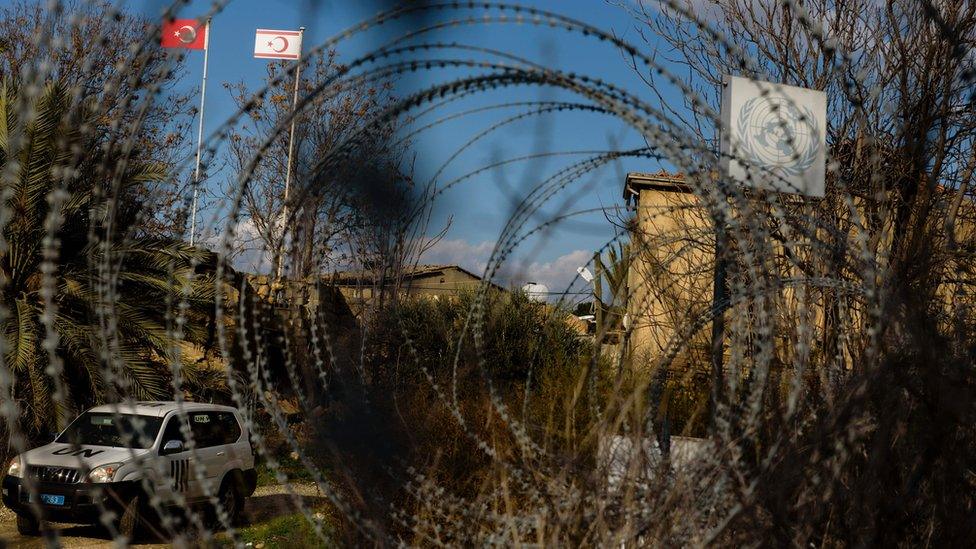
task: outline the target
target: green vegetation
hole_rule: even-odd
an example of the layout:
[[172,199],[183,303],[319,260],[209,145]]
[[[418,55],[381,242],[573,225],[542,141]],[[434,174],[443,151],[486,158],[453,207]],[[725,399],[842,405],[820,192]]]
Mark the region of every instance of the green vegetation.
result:
[[[507,382],[526,382],[541,375],[560,374],[554,370],[575,370],[586,347],[578,332],[569,322],[569,312],[529,299],[524,292],[506,293],[491,292],[482,303],[485,326],[469,327],[459,355],[457,349],[467,317],[478,299],[472,294],[464,294],[456,299],[435,300],[422,298],[405,300],[377,317],[373,324],[373,343],[377,344],[371,358],[380,369],[393,360],[403,344],[410,353],[410,360],[434,373],[450,371],[457,354],[464,369],[485,367],[490,377],[503,385]],[[479,354],[472,336],[473,332],[484,332]],[[482,365],[477,365],[478,356],[492,357]],[[412,367],[410,375],[419,376],[420,372]]]
[[[278,470],[286,475],[290,481],[314,482],[313,476],[309,470],[303,466],[301,462],[292,458],[287,454],[277,458]],[[266,463],[260,463],[256,468],[258,473],[257,482],[257,486],[270,486],[279,484],[273,473]]]
[[242,527],[237,531],[240,541],[244,544],[250,544],[255,547],[262,547],[266,549],[278,549],[331,547],[335,545],[323,543],[305,516],[301,512],[274,518],[260,524]]
[[[6,84],[0,91],[0,165],[4,166],[0,183],[9,219],[2,230],[6,248],[0,256],[0,275],[5,281],[1,298],[9,313],[1,328],[7,343],[5,361],[14,374],[14,395],[28,411],[23,428],[35,435],[56,427],[59,419],[71,419],[72,410],[59,409],[53,396],[61,384],[68,407],[80,408],[124,393],[143,400],[172,397],[170,365],[179,363],[188,388],[206,386],[212,373],[196,368],[181,352],[180,341],[205,342],[214,296],[214,254],[179,241],[137,232],[141,211],[137,196],[143,185],[166,178],[165,166],[141,161],[107,143],[104,134],[83,131],[96,127],[97,110],[92,102],[74,103],[67,87],[53,82],[34,100]],[[174,310],[182,310],[182,320],[172,319]],[[27,119],[25,102],[36,116]]]
[[[342,450],[323,465],[336,470],[351,470],[349,477],[360,483],[355,489],[377,495],[378,488],[394,490],[386,496],[395,501],[400,485],[388,481],[391,462],[408,464],[418,471],[428,471],[436,460],[438,474],[449,480],[458,493],[476,493],[494,469],[484,453],[471,450],[470,437],[491,440],[500,453],[518,454],[521,450],[515,434],[490,403],[500,404],[533,434],[546,433],[543,444],[556,454],[581,444],[591,418],[588,412],[595,394],[586,383],[592,346],[566,310],[530,300],[524,293],[490,292],[482,303],[484,325],[463,331],[478,297],[469,293],[454,299],[407,298],[369,318],[365,362],[366,386],[353,392],[349,386],[360,381],[353,375],[342,379],[343,386],[316,436]],[[360,405],[362,393],[369,394],[368,406]],[[456,413],[464,414],[465,424],[458,423]],[[477,344],[472,334],[477,332],[484,335]]]

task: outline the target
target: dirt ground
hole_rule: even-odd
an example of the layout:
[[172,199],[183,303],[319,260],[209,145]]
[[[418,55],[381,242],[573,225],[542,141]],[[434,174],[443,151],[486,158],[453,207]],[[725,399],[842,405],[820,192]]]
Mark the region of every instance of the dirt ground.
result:
[[[297,512],[293,501],[282,485],[257,487],[256,493],[246,500],[243,518],[244,525],[258,524],[279,516],[288,515]],[[78,548],[101,548],[113,546],[110,534],[102,526],[84,525],[50,524],[57,530],[60,542],[63,547]],[[16,517],[12,511],[0,504],[0,543],[12,548],[41,548],[46,547],[43,537],[26,537],[18,534],[16,526]],[[313,484],[293,484],[295,492],[299,494],[305,506],[314,506],[324,501]],[[135,545],[132,547],[168,547],[170,543],[159,542]]]

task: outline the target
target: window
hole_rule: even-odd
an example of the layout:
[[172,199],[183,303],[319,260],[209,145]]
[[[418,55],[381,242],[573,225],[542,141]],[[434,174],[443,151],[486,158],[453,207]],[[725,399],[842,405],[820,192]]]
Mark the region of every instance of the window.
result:
[[175,440],[185,444],[185,440],[180,427],[180,418],[178,415],[174,415],[168,422],[162,438],[162,445],[171,440]]
[[204,448],[222,444],[222,437],[216,419],[216,413],[212,412],[196,412],[188,414],[190,425],[194,440],[198,448]]
[[189,414],[191,427],[197,446],[202,448],[225,444],[230,444],[235,442],[239,439],[241,431],[236,419],[230,412],[199,412]]
[[[204,448],[236,442],[240,438],[241,429],[236,419],[232,413],[224,412],[192,412],[187,414],[191,433],[196,448]],[[178,440],[185,443],[179,427],[179,416],[174,416],[170,420],[164,433],[163,443],[169,440]]]
[[223,442],[225,444],[232,444],[237,442],[241,435],[241,429],[235,417],[232,413],[225,412],[221,412],[216,414],[219,427],[219,432],[222,436]]
[[152,446],[161,424],[161,419],[157,417],[127,414],[98,413],[86,412],[80,416],[58,437],[57,442],[102,446],[140,448],[144,449]]

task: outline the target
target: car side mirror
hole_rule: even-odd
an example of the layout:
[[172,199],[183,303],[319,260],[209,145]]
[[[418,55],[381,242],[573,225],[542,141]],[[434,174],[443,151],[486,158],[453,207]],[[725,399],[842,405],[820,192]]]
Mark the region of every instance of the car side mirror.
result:
[[176,440],[168,440],[163,446],[160,455],[167,455],[182,452],[184,449],[183,442]]

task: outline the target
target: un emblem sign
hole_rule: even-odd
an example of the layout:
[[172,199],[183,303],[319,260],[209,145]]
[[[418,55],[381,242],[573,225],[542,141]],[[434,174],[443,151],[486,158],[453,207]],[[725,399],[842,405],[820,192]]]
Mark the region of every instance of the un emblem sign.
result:
[[743,184],[760,189],[822,197],[824,193],[825,157],[826,98],[823,92],[736,77],[725,77],[723,84],[722,107],[722,165],[730,178]]

